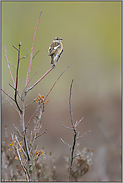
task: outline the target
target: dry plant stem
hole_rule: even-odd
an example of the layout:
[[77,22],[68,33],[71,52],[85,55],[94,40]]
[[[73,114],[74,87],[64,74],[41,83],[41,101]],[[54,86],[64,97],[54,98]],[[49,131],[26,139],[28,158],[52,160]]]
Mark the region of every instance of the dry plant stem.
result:
[[7,62],[10,74],[11,78],[13,82],[15,88],[15,84],[11,71],[9,64],[8,57],[7,59],[6,49],[4,45],[4,47],[5,55]]
[[[21,110],[19,105],[17,101],[17,93],[18,79],[18,72],[19,68],[20,56],[20,52],[21,42],[19,43],[18,56],[18,62],[17,66],[16,79],[15,93],[15,102],[20,112],[22,113],[22,110]],[[14,48],[15,48],[15,47],[14,46]]]
[[79,120],[80,121],[75,123],[75,129],[77,127],[84,118],[83,117]]
[[34,138],[36,139],[41,136],[47,132],[47,129],[44,129],[46,130]]
[[41,68],[39,68],[32,77],[31,76],[29,83],[32,79],[38,72]]
[[16,109],[10,101],[6,98],[6,99],[12,107],[16,110],[20,117],[20,112]]
[[39,22],[42,12],[43,11],[41,11],[39,16],[37,24],[36,29],[34,34],[33,43],[30,56],[30,62],[27,74],[26,83],[25,88],[28,88],[30,77],[31,68],[32,64],[33,55],[33,51],[35,40],[36,35],[38,27]]
[[35,98],[34,100],[25,106],[25,108],[32,104],[37,100]]
[[[21,163],[22,168],[24,171],[26,175],[28,181],[29,183],[29,176],[28,172],[26,168],[22,162],[21,157],[19,153],[19,151],[15,144],[15,141],[14,136],[15,135],[11,134],[14,148],[15,148],[15,150],[17,153],[19,159],[20,165]],[[17,140],[17,135],[16,138]]]
[[78,137],[76,139],[77,141],[80,137],[81,138],[85,135],[91,132],[91,130]]
[[18,68],[9,62],[9,66],[10,65],[17,69]]
[[23,152],[26,158],[27,158],[27,155],[22,147],[19,142],[17,138],[17,136],[16,137],[15,135],[16,141]]
[[62,124],[62,123],[58,118],[58,120],[63,127],[68,129],[73,130],[73,128],[68,127]]
[[19,136],[23,138],[23,137],[17,127],[13,124],[14,127],[17,131],[19,135]]
[[71,146],[65,142],[62,138],[60,138],[62,142],[66,145],[71,149],[73,147]]
[[15,100],[7,93],[2,89],[1,89],[7,96],[15,102]]
[[72,116],[71,104],[71,100],[72,88],[73,80],[72,80],[70,88],[70,92],[69,101],[70,112],[71,122],[74,132],[75,132],[75,129]]
[[8,128],[7,129],[14,134],[19,135],[17,133],[12,130]]
[[[21,100],[21,96],[17,90],[17,93]],[[15,89],[9,82],[9,86],[11,86],[15,91]]]
[[40,50],[38,50],[35,55],[34,55],[32,59],[34,59],[36,55],[37,55]]
[[24,135],[24,140],[25,148],[28,159],[29,162],[30,160],[30,155],[27,141],[26,134],[26,130],[24,121],[25,111],[25,95],[27,94],[23,93],[22,100],[22,108],[21,121],[22,128]]
[[70,110],[71,122],[73,128],[74,134],[73,146],[72,147],[70,161],[70,165],[69,176],[69,180],[70,180],[72,168],[74,156],[75,145],[76,143],[77,132],[73,122],[72,114],[71,105],[71,100],[72,88],[73,80],[72,80],[70,88],[70,92],[69,103]]
[[52,71],[54,67],[52,67],[39,79],[35,84],[34,82],[34,86],[33,84],[29,89],[28,87],[28,91],[29,91],[35,87],[47,74],[51,71]]
[[[15,95],[15,102],[21,114],[20,119],[21,117],[21,122],[24,138],[23,136],[25,148],[28,160],[29,162],[30,160],[30,155],[27,141],[26,134],[26,130],[24,121],[25,111],[25,99],[26,93],[24,92],[22,96],[22,111],[20,108],[17,102],[17,95],[18,91],[17,93],[18,81],[18,73],[19,69],[20,55],[20,51],[21,43],[19,43],[19,49],[17,49],[14,45],[13,47],[18,50],[18,62],[17,66],[16,79]],[[23,57],[20,59],[24,58],[26,57]]]

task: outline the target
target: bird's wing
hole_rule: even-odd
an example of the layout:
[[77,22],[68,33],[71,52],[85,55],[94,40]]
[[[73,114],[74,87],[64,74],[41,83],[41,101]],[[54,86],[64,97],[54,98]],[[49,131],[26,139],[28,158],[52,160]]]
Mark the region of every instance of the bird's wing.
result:
[[53,42],[50,46],[49,49],[49,56],[50,56],[55,53],[60,46],[60,44],[58,43]]

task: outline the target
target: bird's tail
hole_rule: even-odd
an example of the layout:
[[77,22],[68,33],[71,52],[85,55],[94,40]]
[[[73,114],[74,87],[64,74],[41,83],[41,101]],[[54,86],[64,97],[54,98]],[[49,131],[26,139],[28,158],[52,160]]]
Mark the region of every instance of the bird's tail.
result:
[[53,56],[51,56],[51,64],[54,64]]

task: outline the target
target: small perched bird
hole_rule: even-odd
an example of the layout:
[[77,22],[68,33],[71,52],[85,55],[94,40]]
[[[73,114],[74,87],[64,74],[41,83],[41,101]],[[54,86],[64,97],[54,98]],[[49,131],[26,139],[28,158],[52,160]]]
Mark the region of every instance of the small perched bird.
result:
[[62,51],[63,49],[63,45],[61,41],[63,39],[60,37],[55,37],[49,48],[49,52],[48,56],[51,56],[51,64],[53,64],[54,66],[54,62],[55,62]]

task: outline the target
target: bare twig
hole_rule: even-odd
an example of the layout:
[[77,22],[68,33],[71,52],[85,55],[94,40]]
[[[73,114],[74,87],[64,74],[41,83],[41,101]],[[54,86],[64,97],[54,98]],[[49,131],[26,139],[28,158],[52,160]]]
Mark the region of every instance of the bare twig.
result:
[[36,139],[41,136],[47,132],[47,129],[44,129],[46,130],[34,138]]
[[18,68],[9,62],[9,66],[10,65],[17,69]]
[[71,105],[71,100],[72,88],[73,80],[72,78],[70,89],[69,103],[70,110],[71,122],[71,123],[73,127],[74,135],[73,144],[71,152],[70,163],[69,177],[69,181],[70,180],[72,168],[73,162],[74,157],[73,159],[74,155],[74,153],[76,141],[77,132],[73,122],[72,114]]
[[[21,96],[17,90],[17,93],[21,100]],[[15,89],[9,82],[9,86],[11,86],[15,91]]]
[[6,98],[6,99],[12,107],[16,110],[20,117],[20,112],[16,109],[10,101]]
[[10,129],[6,127],[6,129],[13,133],[14,134],[19,135],[17,133]]
[[[14,136],[15,135],[11,134],[14,147],[17,153],[19,161],[27,177],[28,182],[30,178],[29,179],[29,174],[26,167],[24,165],[21,158],[18,148],[17,148],[15,143]],[[16,138],[17,140],[17,135]]]
[[26,48],[27,52],[30,54],[29,50]]
[[26,133],[26,131],[24,135],[24,140],[25,148],[28,160],[29,162],[31,158],[30,159],[30,154],[27,142]]
[[[17,93],[18,79],[18,75],[19,67],[20,57],[20,53],[21,41],[19,44],[19,49],[17,49],[18,51],[18,62],[17,66],[16,79],[15,93],[15,102],[20,112],[21,114],[22,112],[22,110],[21,110],[19,105],[17,101]],[[13,45],[13,47],[14,47],[14,46]]]
[[43,11],[41,11],[39,16],[37,24],[36,29],[34,34],[33,43],[30,56],[30,62],[27,74],[26,83],[25,87],[28,88],[30,77],[31,68],[32,64],[33,55],[33,51],[35,40],[38,27],[39,22],[42,12]]
[[35,55],[34,55],[32,59],[34,59],[34,58],[38,53],[40,50],[38,50]]
[[2,89],[1,89],[7,96],[15,102],[15,100],[7,93]]
[[15,134],[16,141],[23,152],[26,158],[27,158],[27,155],[22,147],[19,142],[16,135]]
[[26,58],[28,55],[21,57],[20,60]]
[[60,138],[62,142],[66,145],[71,149],[73,147],[71,146],[65,142],[62,138]]
[[14,48],[18,51],[19,51],[19,49],[13,45]]
[[71,119],[71,123],[74,130],[74,132],[76,132],[75,129],[72,116],[71,103],[71,99],[72,89],[72,85],[74,80],[72,80],[70,88],[70,92],[69,101],[70,113]]
[[17,127],[13,124],[14,127],[17,131],[20,136],[20,137],[24,138],[23,137]]
[[75,129],[77,127],[84,118],[83,117],[79,120],[80,121],[75,123]]
[[27,107],[36,101],[36,99],[34,99],[34,100],[25,106],[25,109]]
[[62,126],[68,129],[73,130],[73,128],[67,127],[61,123],[61,122],[58,118],[58,120],[61,124]]
[[77,141],[80,137],[81,138],[85,135],[91,132],[91,130],[78,137],[76,139]]
[[32,77],[31,76],[29,83],[32,79],[37,73],[41,68],[39,68]]
[[15,83],[12,75],[11,70],[9,66],[9,62],[7,57],[5,45],[4,47],[5,55],[7,62],[10,74],[11,78],[13,82],[15,88]]
[[35,87],[47,74],[53,70],[53,67],[51,67],[42,77],[29,88],[28,87],[28,91],[29,91]]

